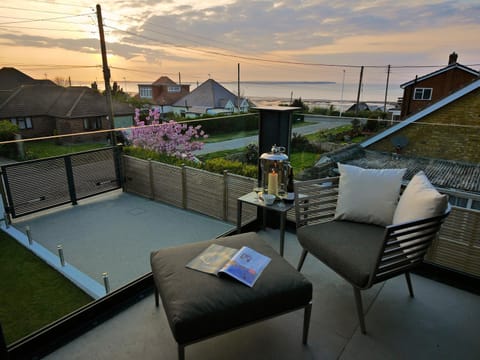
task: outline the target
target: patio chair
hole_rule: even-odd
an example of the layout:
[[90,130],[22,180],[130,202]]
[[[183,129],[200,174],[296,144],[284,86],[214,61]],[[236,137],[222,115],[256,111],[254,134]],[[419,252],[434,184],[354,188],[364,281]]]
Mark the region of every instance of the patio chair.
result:
[[[308,252],[313,255],[352,285],[362,334],[366,332],[361,291],[371,287],[375,284],[399,275],[404,274],[406,279],[410,296],[414,296],[410,276],[410,270],[421,263],[431,243],[436,237],[443,222],[450,212],[447,196],[438,193],[421,171],[412,179],[398,201],[404,169],[394,180],[388,175],[384,184],[378,185],[377,177],[382,175],[382,170],[373,177],[367,176],[360,181],[354,176],[342,174],[346,167],[339,164],[341,176],[300,182],[295,183],[295,204],[297,237],[303,251],[297,268],[300,272]],[[394,202],[384,198],[383,185],[398,182]],[[386,214],[386,219],[375,219],[373,205],[380,204],[380,217]],[[381,208],[386,203],[392,203],[393,209]],[[357,208],[357,214],[351,214],[350,205]],[[372,196],[372,200],[358,203],[359,199],[367,199]],[[379,170],[367,170],[356,168],[361,171],[374,172]],[[360,193],[352,195],[351,191]],[[395,188],[390,197],[395,194]]]

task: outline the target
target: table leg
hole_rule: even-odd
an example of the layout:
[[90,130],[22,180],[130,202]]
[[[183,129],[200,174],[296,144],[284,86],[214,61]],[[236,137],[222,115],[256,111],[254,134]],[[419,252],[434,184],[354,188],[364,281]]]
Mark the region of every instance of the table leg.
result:
[[237,201],[237,233],[241,233],[241,227],[242,209],[242,201],[238,200]]
[[286,223],[286,212],[282,212],[281,214],[280,229],[280,255],[283,256],[284,250],[285,231]]

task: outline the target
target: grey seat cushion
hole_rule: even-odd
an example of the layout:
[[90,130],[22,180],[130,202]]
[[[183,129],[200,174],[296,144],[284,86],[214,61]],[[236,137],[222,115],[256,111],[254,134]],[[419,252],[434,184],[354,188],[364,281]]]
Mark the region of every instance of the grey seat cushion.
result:
[[[159,291],[169,324],[176,341],[181,344],[192,342],[259,320],[280,314],[306,305],[312,300],[312,284],[255,233],[248,233],[156,251],[151,253],[151,265],[155,283]],[[252,289],[227,276],[221,278],[186,268],[185,265],[212,243],[237,248],[248,246],[273,259],[259,278]]]
[[374,268],[384,240],[385,228],[380,226],[373,225],[348,221],[334,221],[302,227],[297,230],[297,237],[302,246],[321,261],[350,282],[361,288],[365,287]]

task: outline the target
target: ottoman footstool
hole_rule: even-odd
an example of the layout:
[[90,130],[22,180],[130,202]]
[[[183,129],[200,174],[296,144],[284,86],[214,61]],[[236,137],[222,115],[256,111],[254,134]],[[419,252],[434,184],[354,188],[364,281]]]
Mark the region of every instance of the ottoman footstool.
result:
[[[178,358],[184,359],[184,346],[230,331],[234,329],[300,309],[304,309],[303,341],[306,345],[310,319],[312,292],[312,283],[297,271],[271,247],[255,233],[246,233],[227,237],[159,250],[151,253],[151,264],[154,281],[156,306],[159,306],[159,295],[160,295],[172,333],[178,345]],[[271,261],[252,288],[247,286],[228,276],[218,277],[187,268],[184,266],[212,243],[239,249],[243,246],[247,246],[271,258]]]

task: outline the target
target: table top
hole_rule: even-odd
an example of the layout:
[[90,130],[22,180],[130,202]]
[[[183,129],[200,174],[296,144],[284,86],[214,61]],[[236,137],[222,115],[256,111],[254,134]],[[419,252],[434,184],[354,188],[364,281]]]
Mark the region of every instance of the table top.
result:
[[238,200],[242,202],[272,210],[279,212],[286,212],[294,207],[294,203],[280,200],[276,200],[272,205],[266,205],[264,201],[259,198],[256,192],[251,192],[238,198]]

